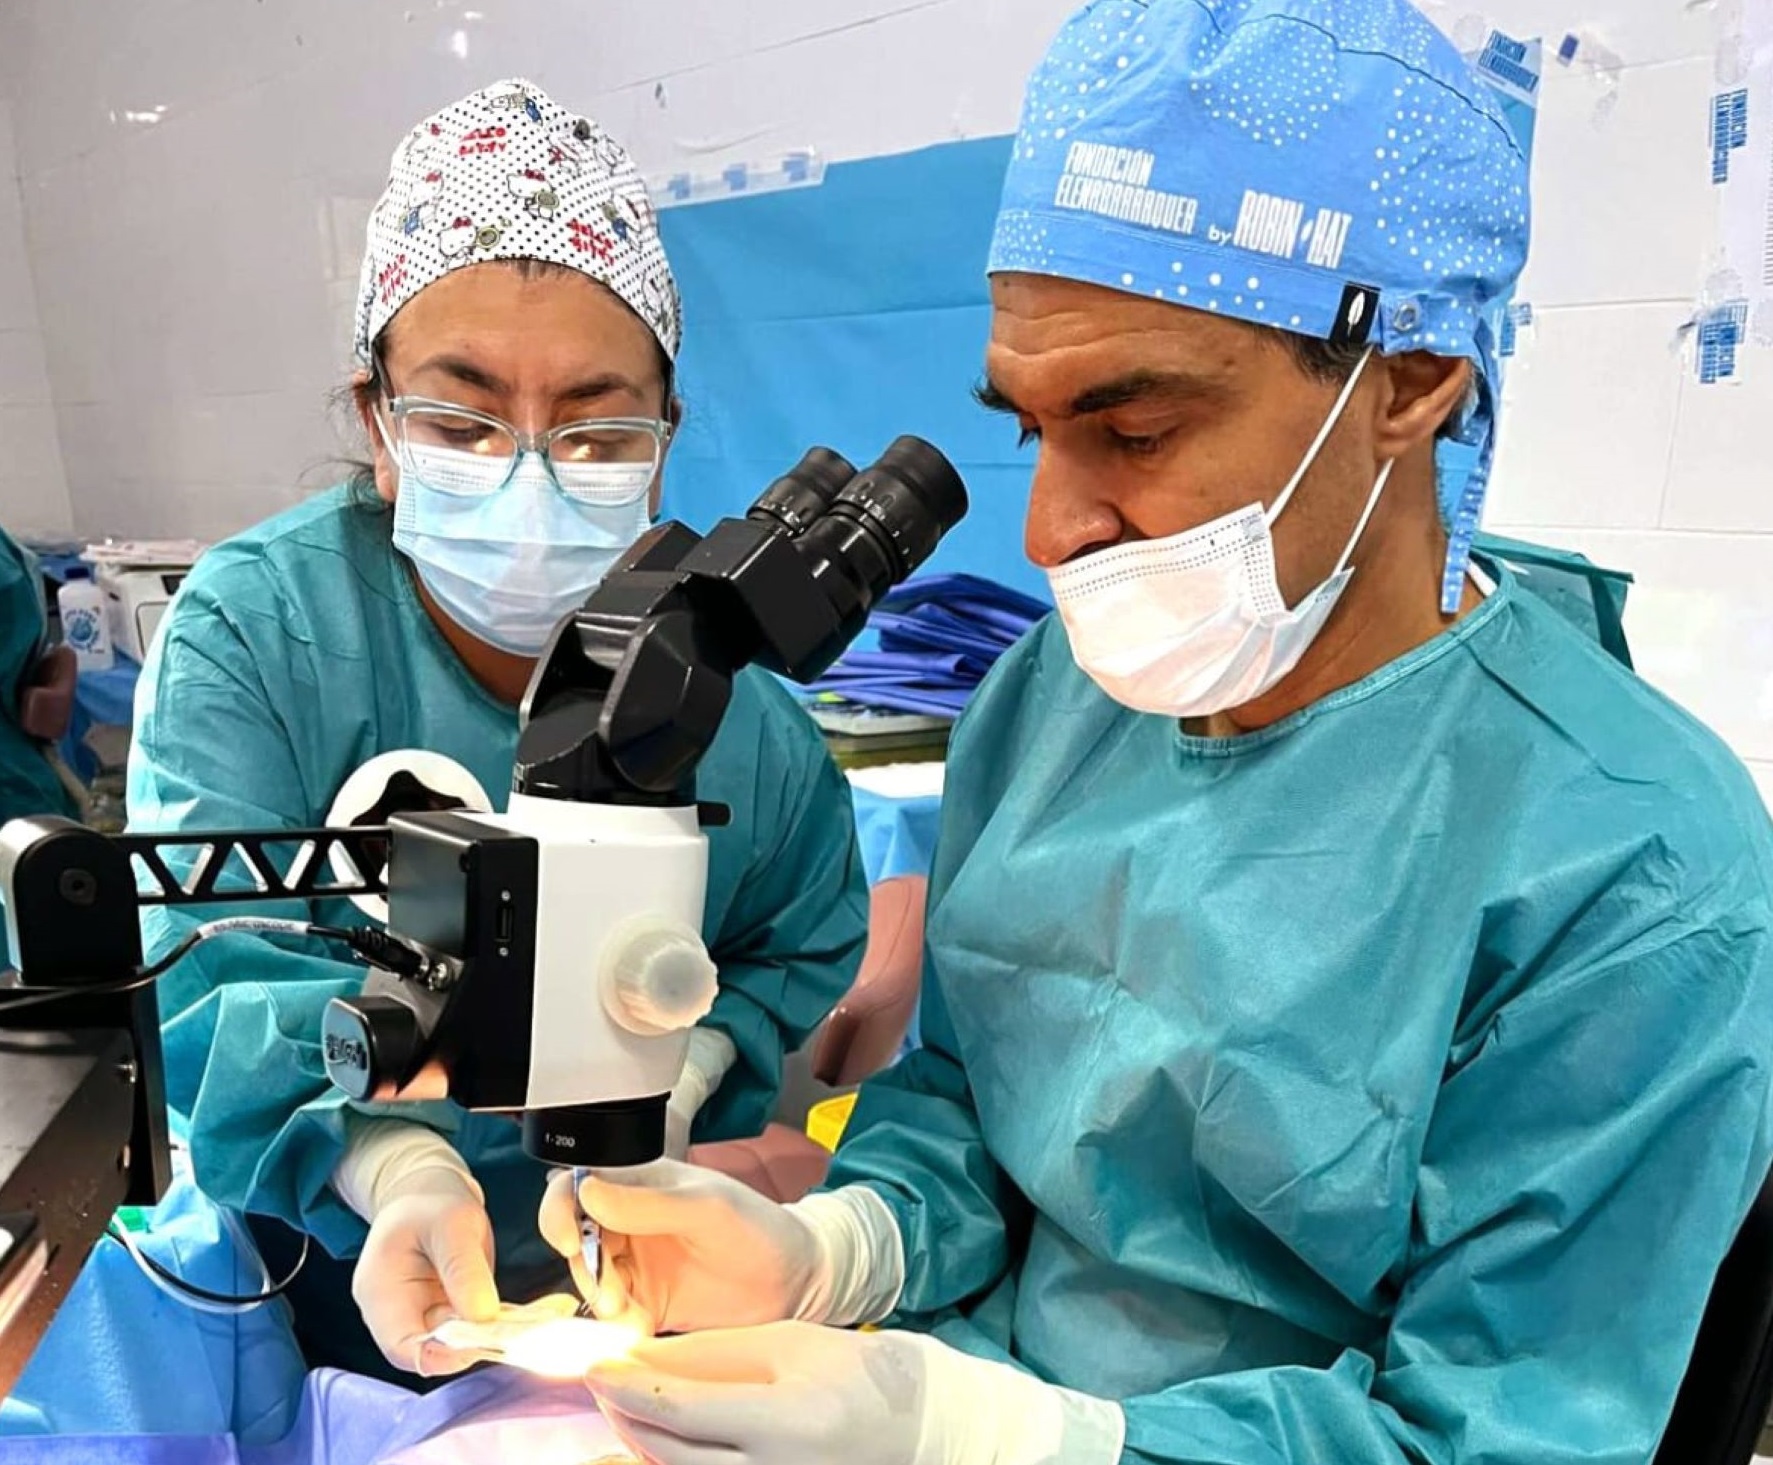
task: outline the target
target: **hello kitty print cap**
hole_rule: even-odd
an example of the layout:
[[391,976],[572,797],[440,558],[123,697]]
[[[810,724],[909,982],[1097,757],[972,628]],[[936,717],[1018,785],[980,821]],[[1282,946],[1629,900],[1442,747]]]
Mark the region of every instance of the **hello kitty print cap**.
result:
[[369,366],[374,342],[406,301],[455,268],[488,261],[530,258],[574,268],[608,288],[651,328],[669,358],[676,359],[681,329],[680,301],[645,186],[627,152],[594,121],[566,110],[526,80],[507,80],[477,91],[413,128],[394,153],[387,188],[371,216],[358,298],[355,345],[358,360]]

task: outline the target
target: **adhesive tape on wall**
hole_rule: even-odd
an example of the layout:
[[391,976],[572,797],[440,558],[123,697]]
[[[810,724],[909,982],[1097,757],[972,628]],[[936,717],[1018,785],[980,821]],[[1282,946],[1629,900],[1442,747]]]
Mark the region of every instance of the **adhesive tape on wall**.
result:
[[[330,827],[383,825],[393,813],[454,809],[483,813],[493,812],[487,792],[466,768],[446,756],[425,750],[411,749],[380,754],[359,767],[341,787],[325,820]],[[385,898],[378,895],[351,896],[354,905],[377,921],[385,923],[389,914]],[[331,859],[332,874],[341,879],[353,878],[352,866],[341,849],[334,848]]]

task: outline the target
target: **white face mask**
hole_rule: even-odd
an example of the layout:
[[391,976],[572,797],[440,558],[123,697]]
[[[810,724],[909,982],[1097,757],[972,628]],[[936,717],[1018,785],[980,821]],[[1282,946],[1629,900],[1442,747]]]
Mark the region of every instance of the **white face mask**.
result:
[[1275,686],[1292,671],[1327,620],[1354,572],[1347,562],[1362,535],[1391,473],[1390,461],[1381,469],[1360,519],[1332,574],[1288,610],[1276,580],[1272,529],[1342,415],[1371,354],[1370,349],[1351,374],[1303,461],[1269,510],[1257,503],[1172,537],[1113,546],[1049,571],[1049,582],[1077,664],[1113,699],[1134,710],[1181,718],[1203,717],[1247,704]]
[[414,450],[403,467],[395,505],[394,545],[412,561],[427,590],[451,619],[486,643],[522,655],[537,656],[560,621],[580,606],[605,573],[649,526],[651,465],[613,464],[558,465],[559,490],[538,455],[524,452],[508,482],[498,487],[504,464],[489,466],[475,454],[428,447]]

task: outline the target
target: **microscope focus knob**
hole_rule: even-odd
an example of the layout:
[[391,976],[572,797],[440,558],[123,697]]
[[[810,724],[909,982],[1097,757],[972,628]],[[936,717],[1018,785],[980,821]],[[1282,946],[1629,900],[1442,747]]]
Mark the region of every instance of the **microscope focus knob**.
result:
[[606,1010],[618,1025],[637,1036],[650,1037],[690,1029],[711,1010],[718,990],[717,970],[697,932],[680,922],[657,915],[634,917],[612,931],[605,944],[600,964],[603,999]]
[[414,1058],[420,1039],[417,1017],[409,1007],[388,997],[366,995],[348,999],[332,998],[324,1012],[322,1028],[323,1055],[327,1073],[332,1082],[354,1100],[392,1100]]

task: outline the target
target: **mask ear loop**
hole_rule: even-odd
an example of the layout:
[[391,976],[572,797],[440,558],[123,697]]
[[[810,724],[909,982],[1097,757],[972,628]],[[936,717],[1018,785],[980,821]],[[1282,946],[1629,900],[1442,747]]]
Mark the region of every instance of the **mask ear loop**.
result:
[[1374,351],[1369,345],[1345,382],[1331,410],[1306,454],[1292,477],[1265,514],[1265,520],[1271,528],[1285,509],[1297,488],[1314,463],[1331,433],[1339,421]]
[[1392,472],[1396,460],[1387,460],[1380,470],[1369,498],[1352,536],[1341,556],[1331,577],[1333,579],[1345,570],[1352,555],[1362,537]]

